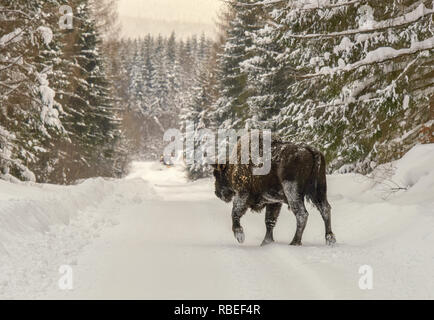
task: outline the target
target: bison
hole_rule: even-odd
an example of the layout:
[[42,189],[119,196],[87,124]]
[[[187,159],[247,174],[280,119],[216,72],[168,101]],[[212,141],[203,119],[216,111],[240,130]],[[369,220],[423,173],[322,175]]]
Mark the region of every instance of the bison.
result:
[[[298,145],[273,137],[271,144],[271,171],[266,175],[252,175],[252,169],[253,165],[251,160],[248,164],[243,164],[239,161],[235,164],[214,164],[215,190],[216,196],[227,203],[233,200],[232,219],[232,228],[235,237],[239,243],[243,243],[245,239],[243,228],[239,221],[248,209],[259,212],[266,208],[265,218],[266,232],[262,245],[274,242],[273,231],[283,203],[287,204],[289,208],[295,215],[297,223],[297,229],[291,245],[300,246],[302,242],[302,236],[309,216],[304,203],[305,198],[311,202],[320,212],[325,224],[325,239],[327,245],[333,245],[336,241],[331,225],[331,207],[327,199],[326,167],[325,158],[321,152],[305,144]],[[238,160],[240,160],[241,139],[239,139],[236,148]]]

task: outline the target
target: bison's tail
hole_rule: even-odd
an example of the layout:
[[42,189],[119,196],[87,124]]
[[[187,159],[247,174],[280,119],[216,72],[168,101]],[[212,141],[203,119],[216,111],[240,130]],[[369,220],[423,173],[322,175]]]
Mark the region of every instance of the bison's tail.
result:
[[314,162],[310,178],[308,184],[307,189],[305,194],[308,200],[309,200],[314,204],[319,204],[324,203],[327,199],[327,193],[326,170],[326,163],[324,155],[319,151],[312,148],[308,146],[305,147],[311,152]]

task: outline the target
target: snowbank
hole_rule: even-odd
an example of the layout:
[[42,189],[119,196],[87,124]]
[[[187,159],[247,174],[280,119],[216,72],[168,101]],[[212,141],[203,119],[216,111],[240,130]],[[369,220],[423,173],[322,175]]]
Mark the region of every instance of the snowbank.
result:
[[127,182],[98,178],[84,181],[80,184],[72,186],[60,186],[44,184],[26,183],[12,183],[0,180],[0,298],[4,293],[6,298],[34,295],[38,292],[44,292],[45,288],[54,285],[52,279],[57,279],[59,266],[66,264],[71,265],[77,264],[77,254],[97,237],[104,228],[118,224],[116,216],[123,204],[139,204],[146,200],[158,198],[148,183],[140,179],[133,179]]
[[0,253],[6,253],[8,244],[17,237],[34,233],[45,233],[50,231],[50,227],[54,225],[69,225],[72,219],[77,218],[80,212],[91,207],[97,207],[102,201],[114,196],[125,196],[124,201],[134,201],[148,199],[155,197],[155,193],[145,181],[136,179],[131,182],[108,180],[101,178],[87,180],[78,185],[70,186],[58,186],[46,184],[23,183],[15,184],[0,180]]
[[428,200],[434,200],[434,144],[428,144],[424,145],[418,145],[413,148],[401,159],[395,162],[396,166],[396,170],[391,179],[394,180],[403,187],[408,188],[408,193],[413,194],[425,194],[429,195]]
[[8,44],[21,41],[22,37],[23,30],[21,28],[17,28],[12,32],[1,37],[0,40],[0,47],[2,47]]

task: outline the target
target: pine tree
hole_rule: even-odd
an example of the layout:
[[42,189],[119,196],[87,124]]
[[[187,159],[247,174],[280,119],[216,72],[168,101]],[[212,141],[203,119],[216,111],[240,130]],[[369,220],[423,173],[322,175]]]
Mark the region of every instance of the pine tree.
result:
[[338,168],[344,164],[353,163],[355,168],[364,172],[371,170],[375,163],[396,159],[417,142],[419,132],[430,126],[429,117],[429,99],[433,93],[433,87],[429,84],[432,79],[429,70],[433,60],[432,21],[433,10],[431,1],[411,1],[390,0],[386,1],[351,1],[335,3],[314,4],[297,2],[258,4],[266,9],[268,17],[264,26],[253,33],[253,55],[243,66],[248,74],[248,83],[258,91],[249,98],[250,120],[256,126],[262,126],[274,129],[277,133],[292,140],[314,144],[324,151],[332,169]]
[[142,74],[144,82],[144,97],[145,101],[144,102],[146,106],[150,106],[154,103],[155,89],[154,85],[155,69],[154,61],[153,57],[154,43],[154,39],[149,35],[147,35],[144,41],[142,54],[144,58],[144,62],[142,65]]
[[259,28],[259,20],[262,14],[262,6],[252,6],[255,1],[245,0],[240,1],[234,1],[230,3],[230,10],[234,12],[231,20],[229,23],[223,50],[219,60],[220,72],[219,79],[221,79],[220,87],[221,93],[215,108],[217,112],[216,116],[222,127],[229,128],[244,128],[248,118],[249,110],[247,102],[248,98],[253,94],[254,88],[249,86],[247,80],[247,74],[242,68],[242,64],[251,57],[252,53],[250,51],[252,44],[252,33]]
[[45,173],[50,169],[50,164],[47,160],[48,153],[54,142],[61,138],[65,132],[61,119],[62,107],[55,99],[55,92],[52,88],[53,78],[53,61],[59,58],[59,43],[53,39],[53,30],[49,27],[59,5],[59,1],[24,1],[14,0],[0,7],[0,51],[2,57],[0,63],[0,103],[1,107],[0,122],[0,163],[1,169],[6,176],[10,174],[23,180],[32,180],[45,181],[46,177]]
[[[169,103],[168,108],[169,112],[176,114],[176,111],[179,107],[179,101],[178,97],[180,93],[181,84],[180,83],[181,76],[180,69],[180,62],[178,56],[177,48],[177,44],[175,32],[173,32],[169,38],[167,42],[167,46],[165,55],[168,89],[168,99]],[[178,120],[175,121],[178,122]]]
[[97,29],[87,0],[76,0],[74,8],[76,8],[73,30],[65,31],[63,40],[66,45],[64,49],[64,60],[69,61],[69,65],[63,66],[63,72],[65,76],[65,87],[67,91],[63,92],[61,101],[66,112],[65,127],[70,134],[70,142],[57,145],[58,152],[65,155],[58,165],[58,170],[54,173],[59,177],[64,177],[66,183],[79,179],[92,176],[111,176],[113,172],[113,149],[116,143],[117,135],[116,131],[119,122],[114,107],[113,95],[105,68],[105,61],[100,51],[100,36]]
[[[311,27],[303,24],[305,33],[338,33],[320,40],[316,36],[307,39],[305,34],[301,40],[304,45],[313,48],[309,57],[303,57],[299,54],[294,56],[300,65],[307,65],[309,58],[309,67],[303,70],[311,80],[295,84],[289,88],[289,93],[305,91],[299,97],[305,102],[299,104],[300,109],[308,109],[304,117],[312,127],[311,133],[303,136],[310,140],[316,140],[327,146],[327,155],[335,168],[345,163],[359,162],[359,170],[371,170],[371,161],[381,162],[388,161],[399,156],[418,141],[413,138],[404,145],[399,137],[430,120],[427,114],[430,98],[424,95],[428,92],[421,77],[427,76],[426,68],[433,60],[434,41],[429,26],[432,22],[432,3],[428,1],[422,2],[389,0],[381,2],[370,1],[366,4],[347,5],[331,9],[321,25],[318,17],[321,13],[315,9],[304,13],[306,23],[312,22]],[[294,45],[299,41],[291,36],[296,30],[287,33],[290,42]],[[411,53],[407,54],[408,48],[414,48]],[[428,41],[428,46],[419,46]]]
[[[0,90],[1,94],[0,137],[0,165],[4,179],[13,176],[23,180],[36,180],[41,182],[70,183],[77,179],[100,175],[105,176],[119,176],[123,171],[124,163],[120,160],[124,153],[121,141],[123,135],[119,130],[120,105],[115,96],[112,76],[119,65],[119,60],[115,58],[117,47],[113,42],[101,42],[102,37],[99,32],[104,27],[97,25],[96,21],[112,20],[113,6],[114,0],[76,0],[72,2],[64,0],[33,0],[29,1],[13,0],[0,7]],[[70,5],[74,10],[74,29],[64,30],[59,27],[59,9],[60,5]],[[97,7],[106,11],[96,11]]]

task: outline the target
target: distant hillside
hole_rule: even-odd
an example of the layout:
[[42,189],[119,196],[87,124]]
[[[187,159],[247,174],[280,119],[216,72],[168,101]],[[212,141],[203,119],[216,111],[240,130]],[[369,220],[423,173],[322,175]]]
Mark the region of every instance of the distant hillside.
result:
[[122,37],[129,38],[143,37],[148,33],[156,35],[160,34],[164,36],[169,36],[173,30],[176,32],[178,38],[185,38],[194,34],[199,34],[203,32],[209,37],[214,37],[215,33],[215,27],[213,24],[193,23],[178,21],[168,21],[161,19],[154,19],[133,17],[121,16],[120,18],[122,25]]

